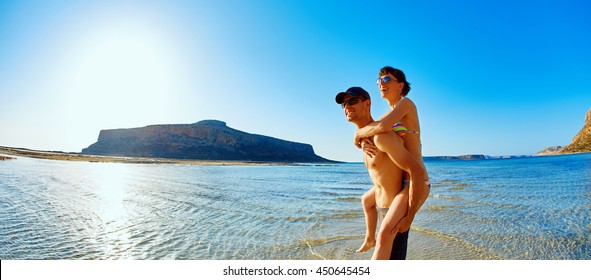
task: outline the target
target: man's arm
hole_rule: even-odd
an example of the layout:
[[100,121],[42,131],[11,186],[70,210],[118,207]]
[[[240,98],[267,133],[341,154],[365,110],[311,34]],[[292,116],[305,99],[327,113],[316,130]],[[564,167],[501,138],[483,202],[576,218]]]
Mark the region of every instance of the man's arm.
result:
[[357,130],[355,134],[355,144],[360,148],[360,141],[362,138],[371,137],[371,136],[390,131],[392,130],[392,126],[394,125],[407,115],[410,111],[414,109],[414,103],[407,98],[402,98],[396,105],[393,109],[389,111],[379,120],[371,123],[364,127]]

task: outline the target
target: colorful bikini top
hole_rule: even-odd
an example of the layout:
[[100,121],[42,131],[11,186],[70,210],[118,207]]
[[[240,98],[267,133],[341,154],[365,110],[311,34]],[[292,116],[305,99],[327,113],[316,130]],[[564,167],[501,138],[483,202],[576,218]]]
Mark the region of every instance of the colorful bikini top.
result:
[[400,135],[398,136],[403,136],[407,134],[419,134],[419,131],[415,131],[409,130],[402,124],[400,123],[396,123],[396,124],[392,126],[392,128],[396,134]]

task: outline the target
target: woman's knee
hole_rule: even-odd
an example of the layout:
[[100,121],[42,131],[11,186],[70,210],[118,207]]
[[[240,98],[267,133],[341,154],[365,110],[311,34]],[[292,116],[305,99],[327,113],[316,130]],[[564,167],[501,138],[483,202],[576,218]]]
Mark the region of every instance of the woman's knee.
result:
[[375,201],[372,196],[367,193],[361,196],[361,203],[364,209],[371,209],[375,207]]
[[396,233],[392,233],[390,228],[386,230],[381,230],[378,234],[376,241],[378,243],[382,245],[391,245],[392,242],[395,237]]

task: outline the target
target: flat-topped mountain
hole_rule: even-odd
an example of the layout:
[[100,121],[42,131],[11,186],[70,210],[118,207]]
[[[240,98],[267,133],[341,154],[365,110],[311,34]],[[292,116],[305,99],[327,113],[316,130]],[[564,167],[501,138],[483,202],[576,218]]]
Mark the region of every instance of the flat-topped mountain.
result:
[[177,159],[210,160],[261,161],[268,162],[333,162],[315,154],[312,145],[287,141],[266,136],[247,133],[228,127],[225,122],[214,120],[206,120],[191,124],[153,125],[140,128],[101,130],[97,142],[82,150],[82,154],[113,156],[165,158]]

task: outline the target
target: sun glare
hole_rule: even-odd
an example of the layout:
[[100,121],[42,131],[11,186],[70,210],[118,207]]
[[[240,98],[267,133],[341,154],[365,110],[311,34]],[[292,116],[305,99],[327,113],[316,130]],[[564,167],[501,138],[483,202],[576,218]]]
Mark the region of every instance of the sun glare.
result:
[[103,128],[113,128],[145,124],[156,116],[165,119],[174,113],[175,106],[181,101],[178,96],[184,83],[182,66],[173,42],[158,37],[159,32],[151,32],[150,26],[125,25],[120,23],[114,23],[89,32],[87,38],[80,38],[68,55],[68,62],[63,70],[63,101],[71,119],[76,119],[85,126],[92,124],[99,125]]

